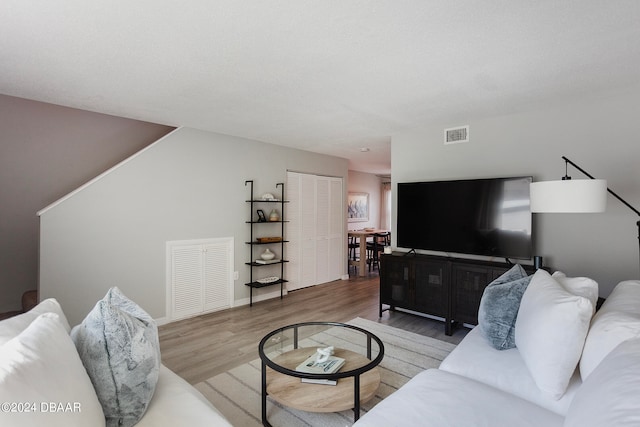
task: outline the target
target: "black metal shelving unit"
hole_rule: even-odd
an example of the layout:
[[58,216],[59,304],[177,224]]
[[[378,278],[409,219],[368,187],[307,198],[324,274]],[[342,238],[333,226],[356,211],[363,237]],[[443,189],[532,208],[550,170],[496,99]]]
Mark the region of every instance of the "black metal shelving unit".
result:
[[[244,263],[250,267],[250,282],[244,284],[250,288],[250,306],[252,306],[253,298],[253,289],[276,285],[280,284],[280,298],[283,298],[284,283],[288,282],[284,278],[284,264],[289,261],[284,258],[284,249],[287,242],[284,238],[284,225],[287,221],[285,219],[285,204],[289,202],[284,199],[285,191],[285,187],[284,183],[276,183],[276,190],[279,186],[281,190],[281,195],[280,199],[274,200],[256,199],[254,193],[253,180],[246,180],[245,186],[250,185],[250,199],[246,201],[250,207],[249,221],[245,222],[250,225],[250,240],[245,243],[249,246],[250,256],[250,262]],[[278,245],[280,249],[280,259],[275,262],[264,264],[256,262],[256,248],[273,246]],[[272,282],[264,283],[254,280],[254,268],[264,269],[267,267],[272,267],[278,265],[280,274],[278,280]],[[277,221],[271,221],[267,219],[266,221],[254,220],[254,216],[257,216],[256,206],[277,206],[279,205],[280,211],[280,219]],[[269,227],[274,227],[273,224],[280,224],[280,235],[272,237],[279,237],[280,241],[261,241],[257,240],[258,229]]]

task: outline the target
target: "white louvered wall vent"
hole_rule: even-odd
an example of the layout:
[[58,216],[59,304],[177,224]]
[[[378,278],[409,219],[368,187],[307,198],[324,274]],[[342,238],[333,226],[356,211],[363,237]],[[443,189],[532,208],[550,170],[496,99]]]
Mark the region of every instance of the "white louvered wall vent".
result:
[[218,238],[186,241],[173,241],[167,242],[167,310],[170,320],[175,320],[232,307],[234,298],[233,291],[233,262],[234,238]]
[[469,142],[469,126],[461,126],[453,128],[444,129],[444,145],[452,144],[463,143]]

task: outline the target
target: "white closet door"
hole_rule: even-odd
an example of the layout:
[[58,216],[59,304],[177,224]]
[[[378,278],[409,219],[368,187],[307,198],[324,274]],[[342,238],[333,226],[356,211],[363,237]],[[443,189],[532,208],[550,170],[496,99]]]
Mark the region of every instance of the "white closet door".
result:
[[329,273],[330,264],[329,257],[329,237],[330,233],[329,229],[330,215],[330,195],[329,178],[322,177],[318,177],[316,181],[316,255],[317,259],[316,270],[316,283],[325,283],[331,280]]
[[329,213],[329,233],[328,238],[329,254],[329,265],[328,272],[330,281],[340,279],[345,268],[346,260],[344,231],[345,211],[343,193],[343,180],[340,178],[331,178],[329,183],[330,187],[330,198],[328,211]]
[[339,279],[345,267],[344,254],[344,208],[342,194],[342,179],[287,172],[287,198],[290,202],[287,211],[287,228],[286,237],[289,242],[287,253],[289,262],[286,266],[287,290],[293,290]]
[[316,277],[316,209],[315,176],[302,174],[301,179],[300,197],[301,203],[301,234],[300,238],[301,244],[301,255],[300,262],[301,274],[299,288],[311,286],[317,284]]

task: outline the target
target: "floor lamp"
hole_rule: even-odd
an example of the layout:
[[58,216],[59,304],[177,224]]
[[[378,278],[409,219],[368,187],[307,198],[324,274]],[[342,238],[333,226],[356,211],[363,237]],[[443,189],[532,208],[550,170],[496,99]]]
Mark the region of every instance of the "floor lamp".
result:
[[[577,213],[604,212],[606,208],[607,191],[617,199],[633,211],[640,217],[640,211],[632,206],[618,195],[607,187],[606,180],[597,179],[563,155],[562,159],[565,161],[565,175],[561,180],[553,181],[534,182],[530,184],[531,212],[546,213]],[[567,171],[569,163],[589,178],[589,180],[572,180]],[[639,255],[639,265],[640,263],[640,219],[637,223],[638,229]]]

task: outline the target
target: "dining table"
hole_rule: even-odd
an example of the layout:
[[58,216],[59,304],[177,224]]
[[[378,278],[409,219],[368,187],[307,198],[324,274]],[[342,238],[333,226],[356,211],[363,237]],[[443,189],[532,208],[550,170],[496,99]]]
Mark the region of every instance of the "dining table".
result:
[[359,248],[360,254],[359,259],[353,260],[349,258],[349,265],[354,265],[358,267],[358,276],[366,276],[366,248],[367,238],[379,233],[385,233],[389,230],[369,228],[364,229],[356,230],[348,230],[348,237],[357,237],[359,241]]

